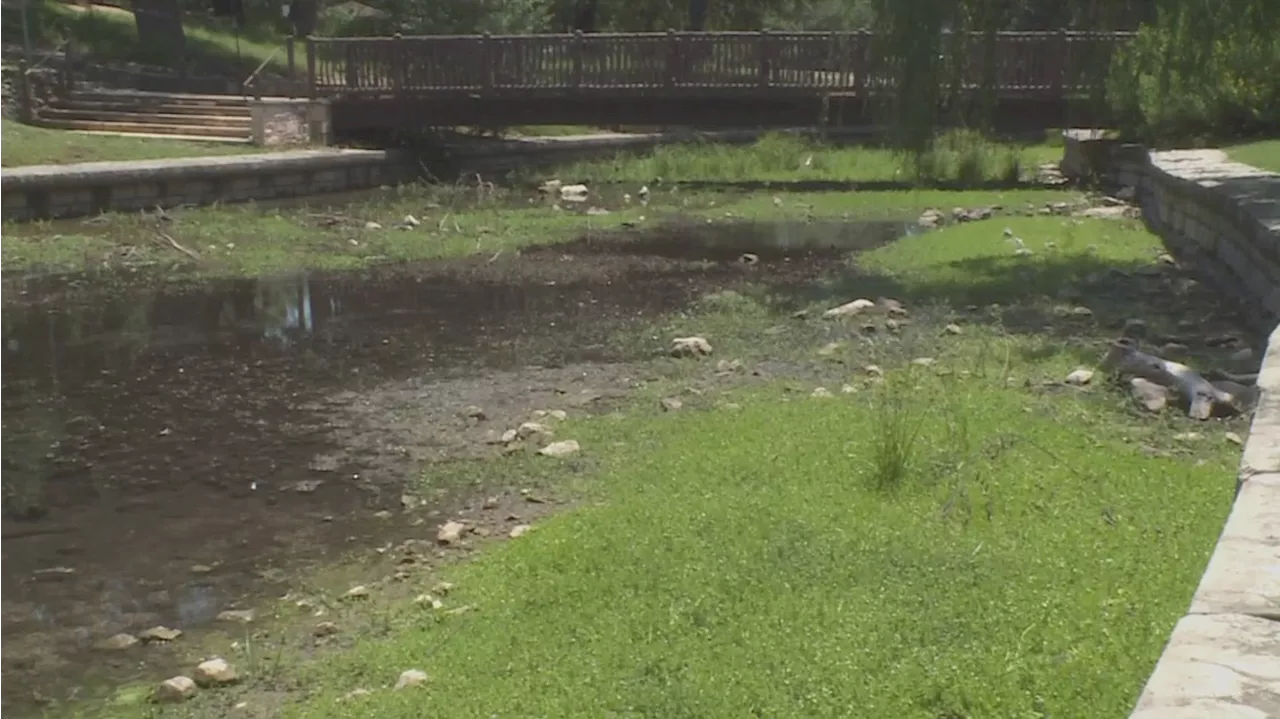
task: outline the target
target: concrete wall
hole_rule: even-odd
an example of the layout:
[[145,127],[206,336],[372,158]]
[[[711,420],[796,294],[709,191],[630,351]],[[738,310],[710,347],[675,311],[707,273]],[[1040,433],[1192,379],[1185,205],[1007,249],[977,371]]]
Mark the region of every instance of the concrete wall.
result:
[[1135,719],[1260,719],[1280,716],[1280,621],[1280,326],[1280,176],[1231,161],[1217,150],[1150,152],[1084,132],[1067,134],[1062,169],[1067,176],[1090,177],[1131,189],[1147,222],[1163,238],[1169,250],[1242,307],[1257,330],[1271,333],[1257,383],[1263,392],[1243,453],[1234,505],[1186,615],[1178,622],[1131,716]]
[[411,158],[393,151],[354,150],[313,150],[305,151],[221,157],[179,158],[146,161],[104,162],[7,168],[0,178],[4,219],[23,220],[87,216],[109,211],[132,211],[165,207],[286,198],[365,189],[401,183],[416,176],[416,165]]

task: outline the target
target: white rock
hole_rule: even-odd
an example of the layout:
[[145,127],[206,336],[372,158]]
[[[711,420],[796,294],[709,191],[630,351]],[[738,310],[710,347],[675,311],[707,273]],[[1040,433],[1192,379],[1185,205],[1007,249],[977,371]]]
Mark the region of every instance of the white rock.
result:
[[884,377],[884,371],[880,366],[872,364],[864,367],[864,371],[869,375],[875,377]]
[[1168,390],[1162,386],[1145,379],[1136,377],[1130,380],[1131,394],[1146,409],[1153,412],[1158,412],[1164,409],[1168,401]]
[[343,596],[345,599],[360,599],[367,598],[370,594],[370,590],[364,585],[357,585],[350,588]]
[[421,223],[418,219],[411,214],[405,216],[403,220],[403,224],[407,227],[418,227]]
[[699,336],[691,336],[689,337],[675,338],[672,342],[671,355],[677,357],[697,357],[710,355],[713,351],[711,344],[704,338]]
[[550,457],[565,457],[576,453],[581,450],[579,443],[575,440],[570,439],[551,443],[539,450],[537,454]]
[[193,679],[179,675],[166,680],[157,687],[152,696],[153,700],[159,703],[180,703],[194,696],[197,690],[197,686]]
[[1071,372],[1066,378],[1066,383],[1070,385],[1082,386],[1090,383],[1094,375],[1094,371],[1086,368],[1080,368]]
[[143,641],[149,641],[166,642],[175,640],[184,633],[180,630],[167,628],[161,625],[145,630],[136,636]]
[[500,443],[509,444],[516,441],[519,437],[517,429],[510,429],[503,432],[499,439]]
[[558,192],[564,184],[559,179],[550,179],[543,182],[539,188],[541,192],[547,193]]
[[677,411],[683,408],[683,402],[678,398],[670,397],[660,399],[660,407],[665,411]]
[[535,422],[524,422],[516,430],[517,439],[526,439],[537,436],[546,437],[551,437],[554,431],[546,425]]
[[217,619],[221,621],[235,622],[245,624],[253,622],[255,617],[255,611],[251,609],[245,610],[224,610],[218,614]]
[[99,649],[109,651],[117,651],[127,649],[140,643],[138,638],[126,633],[119,633],[99,642],[95,646]]
[[585,201],[589,193],[587,186],[582,184],[576,184],[572,185],[564,185],[559,188],[560,196],[562,200],[578,202]]
[[458,542],[467,528],[465,524],[454,521],[448,521],[439,528],[437,535],[437,542],[444,545],[450,545]]
[[381,224],[377,222],[373,221],[369,221],[365,223],[365,230],[379,230],[383,229]]
[[223,686],[236,683],[239,678],[233,667],[222,658],[213,658],[200,663],[196,668],[194,679],[195,683],[202,687]]
[[823,317],[828,318],[837,318],[855,316],[875,307],[875,303],[868,299],[860,298],[828,310],[823,313]]
[[931,366],[935,363],[935,359],[931,357],[919,357],[911,360],[911,365],[922,367],[927,367]]
[[509,533],[509,537],[513,539],[520,537],[526,533],[532,528],[531,525],[523,524],[513,526]]
[[427,683],[428,677],[426,673],[417,669],[409,669],[401,673],[394,688],[396,690],[400,690],[415,687]]
[[945,333],[953,335],[959,335],[963,333],[963,329],[957,324],[952,323],[945,326],[944,331]]
[[831,391],[824,387],[817,387],[812,392],[810,397],[814,398],[824,399],[833,397]]

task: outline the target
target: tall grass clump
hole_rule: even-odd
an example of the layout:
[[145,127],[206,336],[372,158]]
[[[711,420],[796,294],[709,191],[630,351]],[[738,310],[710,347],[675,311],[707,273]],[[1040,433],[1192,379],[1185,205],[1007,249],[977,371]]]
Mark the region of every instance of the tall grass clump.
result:
[[922,404],[914,398],[908,388],[899,384],[904,380],[896,379],[879,385],[873,405],[872,413],[875,418],[869,469],[866,478],[868,486],[880,492],[893,493],[901,490],[913,470],[926,415]]
[[938,135],[926,151],[918,155],[908,153],[900,155],[901,173],[921,181],[955,181],[966,185],[995,180],[1007,182],[1016,182],[1023,177],[1024,163],[1023,154],[1017,147],[996,142],[973,130],[956,130]]

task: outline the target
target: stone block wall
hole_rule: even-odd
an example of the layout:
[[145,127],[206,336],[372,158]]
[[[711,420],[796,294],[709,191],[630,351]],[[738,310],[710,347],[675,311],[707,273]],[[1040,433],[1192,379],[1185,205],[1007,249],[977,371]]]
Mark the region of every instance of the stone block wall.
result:
[[266,147],[278,147],[292,145],[329,145],[332,141],[332,126],[329,100],[319,99],[263,98],[249,100],[251,120],[251,137],[255,145]]
[[1097,180],[1127,188],[1140,204],[1145,222],[1160,235],[1172,253],[1241,307],[1256,330],[1271,335],[1257,381],[1261,392],[1236,479],[1236,500],[1186,615],[1177,623],[1130,719],[1194,719],[1214,717],[1280,717],[1280,551],[1280,326],[1280,176],[1234,162],[1219,150],[1149,152],[1138,146],[1121,144],[1088,131],[1069,131],[1065,136],[1063,174],[1077,178]]
[[23,220],[82,217],[110,211],[133,211],[184,205],[202,205],[288,198],[360,190],[398,184],[417,177],[417,170],[412,158],[392,151],[352,150],[310,150],[293,152],[221,157],[184,158],[144,161],[86,163],[78,165],[7,168],[1,178],[4,219]]

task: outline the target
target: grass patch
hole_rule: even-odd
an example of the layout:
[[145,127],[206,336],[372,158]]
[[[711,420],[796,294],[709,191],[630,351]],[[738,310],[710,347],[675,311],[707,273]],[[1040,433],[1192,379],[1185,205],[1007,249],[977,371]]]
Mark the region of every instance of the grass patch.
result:
[[[252,275],[298,269],[344,269],[393,262],[512,251],[527,246],[568,241],[591,229],[617,229],[625,224],[645,227],[672,216],[766,220],[801,220],[819,217],[916,217],[924,207],[991,203],[993,195],[977,193],[911,192],[883,193],[803,193],[781,196],[656,190],[648,203],[623,198],[621,190],[592,197],[586,207],[558,205],[532,191],[411,185],[336,201],[317,198],[289,206],[267,207],[252,204],[175,210],[163,218],[142,214],[111,214],[85,221],[7,223],[2,259],[7,269],[30,271],[79,271],[124,265],[199,276]],[[1065,192],[1019,191],[998,196],[1010,208],[1075,197]],[[200,255],[198,263],[170,246],[160,232]],[[410,214],[422,224],[411,229],[397,229]],[[608,214],[590,214],[587,207],[608,209]]]
[[1047,145],[1018,146],[995,143],[973,133],[954,133],[940,137],[932,150],[916,161],[892,149],[830,146],[809,138],[789,134],[771,133],[746,146],[717,143],[697,143],[662,146],[645,155],[619,154],[610,161],[592,161],[564,168],[558,176],[567,180],[592,182],[710,181],[831,181],[864,182],[890,181],[913,182],[950,181],[969,183],[1033,179],[1039,165],[1059,159],[1061,150]]
[[[709,295],[688,311],[659,321],[630,340],[660,344],[673,335],[702,334],[715,343],[716,357],[745,359],[741,383],[717,387],[715,362],[656,360],[654,384],[620,415],[568,421],[556,433],[582,442],[584,455],[566,464],[514,456],[458,471],[461,481],[545,482],[561,468],[593,498],[593,504],[538,524],[532,533],[444,571],[455,587],[441,611],[405,599],[336,610],[331,619],[363,628],[343,651],[272,663],[270,673],[231,693],[207,693],[175,712],[213,716],[242,700],[270,715],[312,718],[362,715],[743,717],[842,716],[901,717],[1116,716],[1129,710],[1194,589],[1232,500],[1238,448],[1214,436],[1222,430],[1175,414],[1145,416],[1105,383],[1075,391],[1048,384],[1096,355],[1109,315],[1167,321],[1204,299],[1134,289],[1143,272],[1090,292],[1095,318],[1032,323],[1022,331],[1006,321],[1109,267],[1128,270],[1151,263],[1161,246],[1135,223],[1041,217],[1008,219],[1016,236],[1056,246],[1017,258],[1000,222],[976,222],[902,240],[856,259],[848,274],[816,288],[759,287]],[[905,300],[912,322],[894,334],[814,317],[836,302],[883,291]],[[389,686],[409,667],[431,675],[429,689],[394,693]],[[687,409],[663,413],[651,399],[686,387]],[[1003,304],[998,312],[965,306],[976,297]],[[817,382],[840,389],[826,399],[809,396]],[[413,580],[401,593],[427,590],[434,577]],[[823,357],[817,348],[834,340],[840,351]],[[883,380],[862,367],[872,362],[886,368]],[[775,379],[748,380],[753,365]],[[963,327],[960,336],[940,331],[954,321]],[[935,359],[928,367],[907,361],[923,355]],[[815,319],[795,319],[797,305]],[[432,470],[428,490],[444,475]]]
[[30,126],[11,120],[1,120],[0,127],[2,134],[3,150],[0,164],[5,167],[48,164],[67,164],[87,162],[143,160],[179,157],[244,154],[261,150],[252,146],[221,143],[93,135]]
[[1230,158],[1236,161],[1276,173],[1280,173],[1280,139],[1273,139],[1232,146],[1224,148]]

